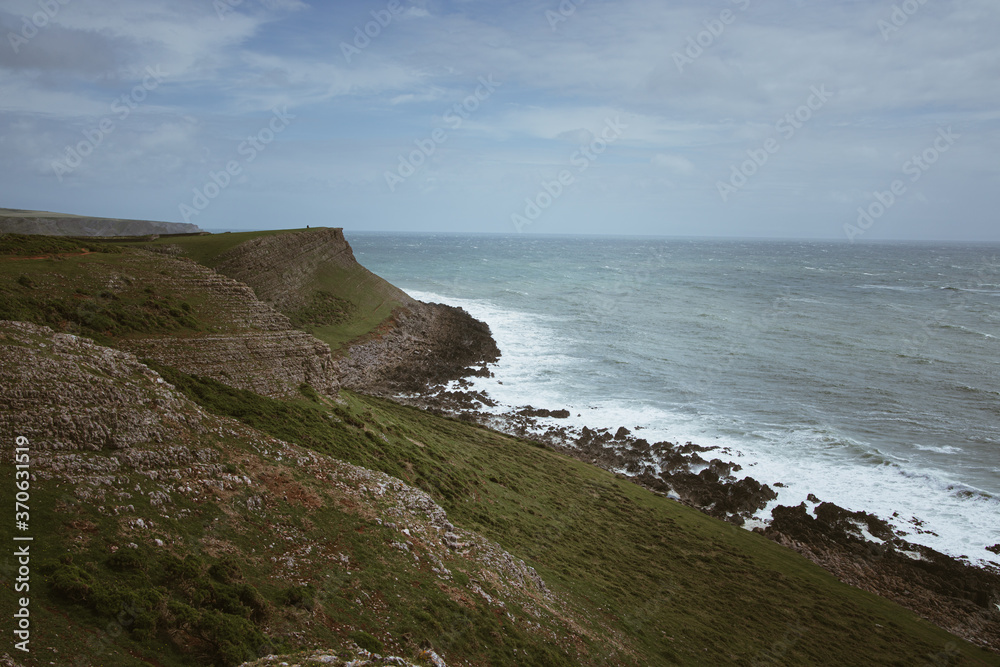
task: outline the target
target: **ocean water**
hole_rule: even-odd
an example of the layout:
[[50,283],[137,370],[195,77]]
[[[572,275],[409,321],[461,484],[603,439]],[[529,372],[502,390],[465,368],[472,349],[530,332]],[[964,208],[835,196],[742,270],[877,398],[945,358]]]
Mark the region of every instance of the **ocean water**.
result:
[[489,324],[503,354],[492,378],[475,381],[504,405],[571,409],[572,418],[552,422],[615,428],[623,424],[645,439],[719,445],[751,476],[767,484],[782,483],[776,504],[799,504],[811,493],[847,508],[873,512],[907,533],[906,539],[976,562],[1000,562],[986,547],[1000,541],[1000,246],[888,244],[572,237],[347,233],[359,262],[419,299],[460,306]]

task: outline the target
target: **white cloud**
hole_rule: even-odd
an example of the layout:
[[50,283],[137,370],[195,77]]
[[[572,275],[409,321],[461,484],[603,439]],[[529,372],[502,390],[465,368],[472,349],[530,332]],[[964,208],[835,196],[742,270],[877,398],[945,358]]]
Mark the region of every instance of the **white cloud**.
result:
[[659,153],[654,155],[651,161],[653,165],[664,168],[676,174],[689,174],[695,172],[695,165],[689,160],[681,156]]

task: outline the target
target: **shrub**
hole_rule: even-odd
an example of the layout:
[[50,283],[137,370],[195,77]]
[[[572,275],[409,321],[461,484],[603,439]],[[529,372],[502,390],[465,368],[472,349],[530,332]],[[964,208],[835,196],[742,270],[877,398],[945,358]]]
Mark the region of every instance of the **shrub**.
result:
[[312,609],[314,602],[314,590],[310,584],[306,586],[292,586],[284,590],[279,596],[279,600],[283,605],[297,607],[306,610]]
[[350,637],[358,646],[372,653],[379,654],[383,653],[384,649],[383,643],[379,639],[364,631],[361,630],[351,633]]
[[145,569],[145,562],[136,549],[122,548],[111,555],[105,562],[110,569],[117,572],[124,572],[141,571]]

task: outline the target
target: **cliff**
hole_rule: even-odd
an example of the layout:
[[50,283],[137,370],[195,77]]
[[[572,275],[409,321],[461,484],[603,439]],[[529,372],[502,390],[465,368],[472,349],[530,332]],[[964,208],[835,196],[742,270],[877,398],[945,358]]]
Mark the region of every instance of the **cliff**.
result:
[[186,234],[203,232],[198,226],[193,224],[92,217],[36,211],[27,211],[15,209],[0,209],[0,233],[35,234],[66,236],[135,236],[163,234]]
[[87,250],[0,259],[0,318],[27,320],[52,326],[64,332],[94,337],[122,349],[195,374],[213,378],[233,386],[276,397],[299,396],[304,382],[323,394],[336,395],[339,385],[328,345],[293,327],[287,317],[256,298],[250,287],[190,261],[138,249],[94,246],[99,252]]
[[336,373],[344,387],[382,395],[417,392],[429,385],[441,384],[474,373],[482,373],[484,364],[498,360],[500,354],[488,326],[457,307],[419,302],[358,264],[341,228],[320,228],[279,233],[225,235],[211,255],[202,251],[206,244],[200,239],[166,239],[156,245],[163,248],[176,247],[179,252],[193,256],[223,274],[251,286],[258,297],[286,315],[292,323],[332,346],[336,357]]
[[[384,474],[359,467],[277,440],[229,418],[207,414],[131,354],[33,324],[0,321],[0,431],[25,437],[31,450],[33,527],[62,524],[58,531],[47,531],[33,552],[36,631],[50,637],[32,653],[53,657],[51,643],[70,647],[76,664],[121,664],[134,649],[120,649],[106,641],[87,644],[88,623],[64,619],[41,604],[43,578],[60,594],[101,616],[110,614],[116,633],[142,639],[156,632],[170,638],[163,653],[171,659],[200,657],[198,664],[235,664],[275,646],[262,634],[296,633],[332,644],[339,635],[323,626],[310,629],[313,605],[337,604],[339,585],[327,592],[318,576],[353,583],[349,598],[360,597],[354,612],[339,619],[344,634],[369,614],[384,619],[378,596],[395,588],[393,605],[420,608],[426,589],[446,591],[448,596],[497,609],[530,609],[526,616],[575,635],[578,631],[559,616],[562,603],[531,568],[482,535],[452,525],[446,512],[426,493]],[[412,651],[421,664],[445,664],[431,651]],[[382,642],[357,629],[349,636],[360,642]],[[380,578],[390,574],[407,582],[396,588]],[[377,553],[381,568],[367,573],[371,553]],[[290,521],[289,511],[307,515],[306,522]],[[129,612],[118,615],[118,602],[127,603]],[[537,643],[547,641],[539,625]]]
[[[853,664],[996,664],[1000,659],[929,624],[897,605],[845,585],[790,549],[650,492],[614,474],[519,438],[347,389],[333,395],[338,380],[379,394],[405,393],[473,371],[496,350],[487,326],[459,310],[407,301],[364,274],[336,229],[181,237],[110,244],[38,237],[0,239],[0,321],[0,348],[0,430],[10,443],[20,435],[30,453],[30,506],[32,651],[23,664],[234,665],[271,655],[263,664],[358,661],[433,664],[442,659],[450,665]],[[805,555],[827,535],[797,515],[781,526]],[[16,610],[12,558],[0,556],[0,608]],[[14,463],[0,456],[0,504],[15,507]],[[624,435],[585,434],[596,458],[610,439],[624,447]],[[225,263],[256,287],[211,269]],[[12,614],[0,614],[0,631],[11,637]],[[284,262],[286,274],[254,264]],[[963,589],[975,597],[980,587],[973,580]]]

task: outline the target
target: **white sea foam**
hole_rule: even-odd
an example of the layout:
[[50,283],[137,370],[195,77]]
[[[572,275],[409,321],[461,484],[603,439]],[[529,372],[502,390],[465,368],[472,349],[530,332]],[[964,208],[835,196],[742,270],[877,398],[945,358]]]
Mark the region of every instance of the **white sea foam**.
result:
[[[473,378],[474,388],[485,390],[502,405],[487,410],[495,413],[530,404],[537,408],[569,409],[570,419],[541,419],[543,425],[640,429],[632,434],[652,442],[663,440],[721,447],[709,454],[741,464],[742,474],[771,485],[779,497],[758,514],[754,526],[770,519],[770,511],[776,506],[802,504],[810,493],[852,511],[866,511],[890,522],[907,540],[976,562],[1000,563],[1000,557],[984,549],[1000,541],[1000,500],[955,479],[945,470],[911,468],[907,458],[884,453],[867,443],[838,434],[836,428],[798,427],[785,424],[746,424],[734,415],[713,414],[625,396],[594,396],[580,387],[578,377],[594,360],[568,356],[564,318],[513,311],[484,300],[454,298],[428,292],[410,291],[414,298],[457,306],[489,324],[502,353],[493,378]],[[952,455],[961,451],[956,447],[914,445],[915,450]],[[779,481],[785,487],[773,487]]]

